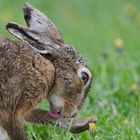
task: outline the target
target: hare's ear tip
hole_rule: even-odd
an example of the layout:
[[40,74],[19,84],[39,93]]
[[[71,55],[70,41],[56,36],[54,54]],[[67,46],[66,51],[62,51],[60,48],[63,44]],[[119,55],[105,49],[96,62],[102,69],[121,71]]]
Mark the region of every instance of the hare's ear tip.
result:
[[32,11],[33,7],[33,6],[26,2],[24,4],[23,10],[24,14],[28,13],[28,12]]
[[33,8],[32,5],[28,4],[30,3],[25,2],[24,5],[23,10],[24,12],[29,9],[32,9]]
[[9,22],[6,26],[6,28],[10,33],[19,38],[18,36],[20,32],[20,35],[22,33],[23,34],[25,32],[23,27],[18,24],[13,22]]
[[32,6],[28,3],[26,2],[24,5],[23,9],[24,17],[25,20],[28,26],[29,26],[29,22],[31,18],[31,11],[33,10]]
[[8,30],[10,28],[18,28],[19,26],[19,25],[13,22],[9,22],[8,24],[7,22],[6,29]]

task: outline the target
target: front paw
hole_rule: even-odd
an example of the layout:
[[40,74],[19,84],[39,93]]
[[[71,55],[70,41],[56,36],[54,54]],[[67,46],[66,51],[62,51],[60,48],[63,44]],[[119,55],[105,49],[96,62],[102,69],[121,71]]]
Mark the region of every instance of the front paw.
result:
[[76,120],[73,121],[72,126],[70,130],[71,132],[76,133],[80,133],[84,131],[89,130],[89,126],[90,128],[89,124],[94,123],[95,124],[97,120],[97,117],[96,116],[92,116],[94,117],[87,118]]
[[72,132],[73,133],[80,133],[84,131],[89,130],[89,126],[90,127],[89,125],[90,123],[94,123],[95,124],[97,120],[97,117],[96,116],[92,116],[94,117],[80,119],[74,118],[61,118],[56,121],[56,125],[63,128],[68,131]]

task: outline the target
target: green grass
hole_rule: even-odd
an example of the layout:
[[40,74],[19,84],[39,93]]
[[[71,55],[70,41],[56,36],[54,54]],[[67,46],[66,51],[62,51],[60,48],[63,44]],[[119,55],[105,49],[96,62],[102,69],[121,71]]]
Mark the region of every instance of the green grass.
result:
[[[27,124],[25,125],[26,131],[30,140],[81,140],[87,140],[91,139],[100,140],[140,140],[140,55],[140,51],[139,47],[140,43],[140,1],[138,0],[91,0],[73,0],[69,1],[63,0],[55,1],[57,0],[40,0],[32,1],[28,1],[39,8],[51,18],[59,28],[64,36],[65,42],[72,44],[87,58],[88,63],[93,75],[93,84],[88,97],[81,112],[80,116],[85,117],[93,115],[97,115],[98,117],[96,136],[93,138],[91,134],[87,131],[77,135],[74,135],[58,128],[51,126],[39,125],[41,126]],[[21,13],[21,9],[23,5],[23,1],[15,0],[13,1],[5,0],[0,3],[0,30],[1,34],[11,37],[5,29],[5,24],[9,21],[14,21],[21,24],[25,24]],[[118,37],[123,41],[123,45],[122,49],[117,48],[114,42]],[[45,108],[48,107],[47,103],[43,103],[40,107]]]

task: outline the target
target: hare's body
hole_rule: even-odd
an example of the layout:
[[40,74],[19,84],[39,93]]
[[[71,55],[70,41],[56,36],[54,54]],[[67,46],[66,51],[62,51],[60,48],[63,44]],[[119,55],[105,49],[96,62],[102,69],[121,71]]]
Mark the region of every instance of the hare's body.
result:
[[[35,123],[55,124],[67,128],[68,119],[65,118],[71,118],[77,115],[86,97],[88,90],[90,86],[92,77],[90,72],[87,67],[84,58],[80,56],[76,49],[70,46],[65,44],[60,33],[54,24],[42,13],[30,5],[25,3],[24,12],[24,17],[27,24],[28,28],[25,28],[15,23],[8,23],[6,27],[8,31],[18,38],[22,40],[21,42],[14,41],[1,37],[0,38],[0,127],[6,130],[9,136],[14,140],[28,140],[21,126],[22,119],[24,120]],[[79,132],[88,129],[88,121],[95,121],[95,119],[88,119],[83,121],[78,122],[69,129],[74,132]],[[36,105],[46,98],[48,100],[50,107],[50,111],[43,110],[39,109],[35,109]]]
[[[43,99],[46,98],[47,94],[51,88],[53,84],[54,80],[54,67],[52,63],[48,60],[43,57],[37,52],[24,43],[12,41],[11,40],[0,37],[0,110],[3,110],[3,111],[8,112],[9,116],[15,115],[20,118],[22,116],[23,118],[24,113],[29,113],[27,112],[31,109],[38,103]],[[1,111],[0,112],[0,119],[3,112],[1,115]]]

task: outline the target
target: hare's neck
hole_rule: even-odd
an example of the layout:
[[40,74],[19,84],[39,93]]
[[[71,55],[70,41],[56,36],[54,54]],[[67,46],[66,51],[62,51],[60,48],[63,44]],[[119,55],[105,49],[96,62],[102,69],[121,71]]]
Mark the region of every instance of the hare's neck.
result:
[[38,59],[34,62],[36,62],[36,67],[41,74],[42,72],[42,77],[45,77],[46,81],[46,84],[48,92],[49,92],[49,91],[52,87],[54,82],[55,72],[54,64],[48,59],[45,58],[41,56],[37,56],[36,59]]

